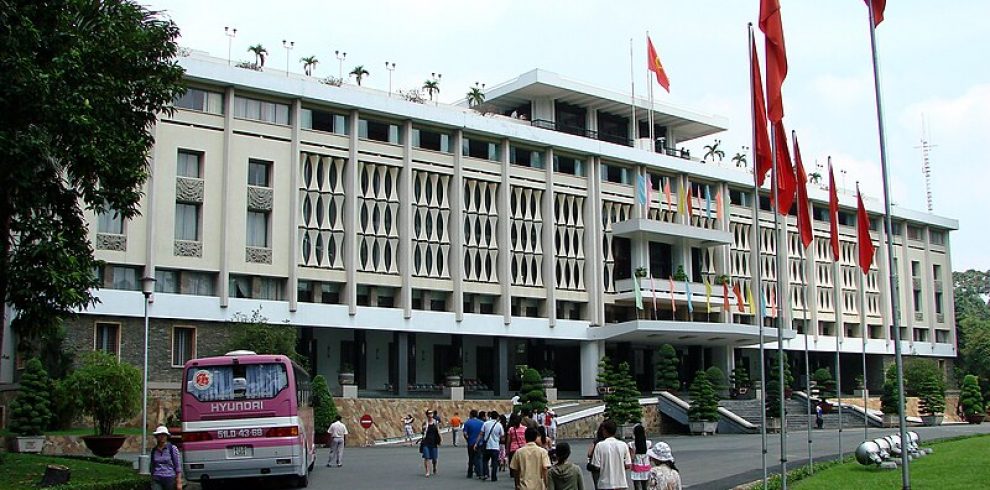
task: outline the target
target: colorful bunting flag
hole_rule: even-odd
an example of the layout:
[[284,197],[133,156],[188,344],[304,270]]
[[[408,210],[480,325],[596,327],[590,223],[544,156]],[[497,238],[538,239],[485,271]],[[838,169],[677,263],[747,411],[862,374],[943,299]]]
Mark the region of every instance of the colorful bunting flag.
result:
[[724,222],[723,200],[721,186],[720,187],[716,194],[716,212],[717,218],[719,222]]
[[712,286],[706,277],[703,277],[703,281],[705,286],[706,294],[706,298],[707,314],[711,314],[711,306]]
[[690,287],[689,281],[686,278],[684,282],[685,287],[687,302],[687,306],[689,314],[693,314],[694,309],[693,306],[693,296]]
[[669,286],[670,298],[671,306],[673,313],[676,313],[676,305],[674,295],[674,282],[672,277],[673,276],[669,277]]
[[738,313],[745,313],[744,298],[742,294],[740,283],[737,282],[733,287],[733,291],[737,301]]
[[712,219],[712,200],[710,190],[710,185],[705,185],[705,192],[706,214],[706,219]]
[[750,314],[755,315],[757,314],[756,305],[754,301],[754,298],[752,290],[751,285],[747,284],[746,290],[747,296],[747,302],[750,310]]
[[670,185],[670,177],[667,177],[664,181],[664,191],[668,209],[669,212],[673,212],[674,204],[674,200],[673,202],[672,195]]
[[640,281],[639,277],[634,275],[634,285],[635,303],[637,310],[643,310],[643,300]]
[[731,316],[730,305],[730,294],[729,290],[728,281],[722,283],[723,289],[723,311],[729,312]]

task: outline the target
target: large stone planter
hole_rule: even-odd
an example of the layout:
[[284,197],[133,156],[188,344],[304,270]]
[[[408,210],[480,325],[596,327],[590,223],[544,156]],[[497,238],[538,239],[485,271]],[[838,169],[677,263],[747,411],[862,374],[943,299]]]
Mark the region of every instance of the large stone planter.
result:
[[462,380],[460,375],[447,375],[446,378],[446,386],[451,387],[457,387],[461,386],[461,382]]
[[982,414],[977,414],[973,415],[967,415],[964,419],[970,424],[980,424],[984,421],[986,416]]
[[888,428],[899,427],[899,416],[896,414],[883,414],[883,427]]
[[545,389],[554,388],[554,377],[543,377],[542,380],[543,386]]
[[126,440],[126,436],[120,435],[110,435],[108,436],[85,436],[82,438],[86,446],[95,456],[107,458],[111,458],[116,455]]
[[45,436],[41,435],[42,436],[19,436],[15,438],[14,448],[16,452],[23,453],[41,453],[44,447],[45,440]]
[[338,380],[340,385],[354,385],[355,381],[355,374],[352,372],[342,372],[338,374]]
[[922,415],[921,417],[923,425],[928,426],[938,426],[942,424],[944,418],[943,414],[932,414],[930,415]]
[[706,435],[710,434],[714,435],[717,430],[718,422],[700,421],[689,421],[689,427],[692,434],[697,434]]

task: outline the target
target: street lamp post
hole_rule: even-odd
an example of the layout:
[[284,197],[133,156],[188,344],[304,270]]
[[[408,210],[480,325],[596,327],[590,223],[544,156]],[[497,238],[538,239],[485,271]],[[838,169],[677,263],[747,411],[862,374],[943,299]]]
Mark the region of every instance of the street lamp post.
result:
[[294,47],[294,41],[289,41],[283,40],[282,43],[286,51],[286,76],[289,77],[290,61],[290,52]]
[[390,98],[392,89],[392,75],[396,67],[396,63],[386,61],[385,64],[386,69],[389,71],[389,87],[388,92]]
[[[442,73],[431,73],[432,78],[434,82],[435,82],[437,86],[436,91],[439,92],[439,83],[442,77]],[[438,105],[438,98],[434,100],[435,105]],[[431,93],[431,97],[432,99],[432,95]]]
[[339,62],[339,70],[338,77],[342,80],[343,80],[342,73],[342,64],[345,59],[346,59],[347,54],[348,53],[337,50],[336,52],[335,50],[335,55]]
[[231,55],[232,39],[236,36],[237,30],[236,28],[224,27],[225,34],[228,38],[228,65],[232,64],[231,63]]
[[148,401],[148,364],[149,342],[149,315],[148,311],[151,298],[156,280],[154,277],[146,276],[141,279],[144,301],[144,347],[143,351],[144,357],[143,365],[142,404],[142,425],[141,454],[139,457],[139,472],[142,474],[150,474],[150,461],[147,452],[147,423],[148,413],[147,409]]

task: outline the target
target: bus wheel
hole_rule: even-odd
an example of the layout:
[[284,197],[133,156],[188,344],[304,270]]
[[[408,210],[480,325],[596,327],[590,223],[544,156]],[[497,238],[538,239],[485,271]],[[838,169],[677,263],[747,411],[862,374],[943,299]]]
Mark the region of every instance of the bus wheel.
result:
[[297,477],[296,486],[298,488],[304,488],[308,487],[309,483],[309,473],[308,471],[302,476]]

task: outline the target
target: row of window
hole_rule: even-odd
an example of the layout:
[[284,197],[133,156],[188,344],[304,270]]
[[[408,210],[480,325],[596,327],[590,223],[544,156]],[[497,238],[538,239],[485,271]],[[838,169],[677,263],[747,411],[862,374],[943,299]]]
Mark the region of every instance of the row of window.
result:
[[[172,326],[171,331],[171,367],[180,368],[188,361],[196,357],[196,346],[197,336],[195,327],[187,326]],[[93,345],[94,350],[103,351],[118,357],[120,356],[121,336],[121,324],[112,322],[96,322],[94,326]]]

